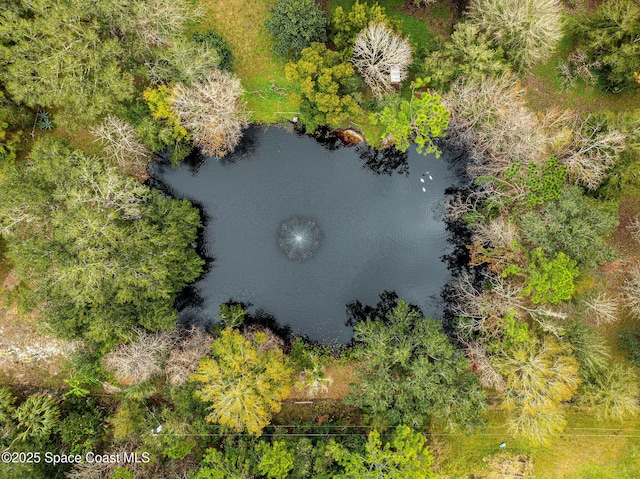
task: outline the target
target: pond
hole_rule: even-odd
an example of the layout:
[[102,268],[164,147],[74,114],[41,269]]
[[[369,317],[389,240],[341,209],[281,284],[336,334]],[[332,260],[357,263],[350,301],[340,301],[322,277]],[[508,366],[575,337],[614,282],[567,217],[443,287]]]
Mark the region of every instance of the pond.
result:
[[346,325],[346,304],[358,299],[364,304],[375,304],[383,290],[392,291],[421,307],[425,314],[438,318],[442,316],[441,289],[450,277],[443,256],[451,252],[443,219],[444,190],[455,182],[455,176],[446,151],[441,158],[419,155],[413,149],[407,154],[382,154],[363,145],[347,147],[333,141],[322,143],[309,136],[293,133],[282,128],[252,127],[246,131],[242,143],[236,152],[220,160],[213,158],[192,158],[177,169],[159,162],[152,167],[154,183],[173,196],[188,198],[201,208],[205,217],[204,252],[213,259],[206,273],[194,285],[198,300],[181,306],[180,320],[208,326],[216,322],[220,303],[232,301],[250,304],[249,311],[261,310],[275,317],[279,323],[315,341],[345,343],[352,338],[352,328]]

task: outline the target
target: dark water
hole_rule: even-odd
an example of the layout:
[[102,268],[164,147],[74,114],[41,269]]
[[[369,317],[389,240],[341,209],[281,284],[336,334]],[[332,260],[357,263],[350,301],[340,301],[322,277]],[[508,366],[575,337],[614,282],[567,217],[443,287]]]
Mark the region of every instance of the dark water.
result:
[[[240,150],[221,161],[210,158],[174,169],[167,165],[155,164],[153,175],[175,197],[187,197],[204,208],[207,220],[204,236],[206,253],[214,259],[208,273],[194,285],[203,302],[183,307],[181,317],[205,325],[216,321],[219,305],[230,300],[252,304],[250,311],[261,309],[277,318],[280,323],[315,340],[326,342],[349,342],[353,330],[345,325],[347,303],[358,300],[365,304],[375,304],[383,290],[392,290],[421,308],[425,314],[438,318],[442,316],[440,292],[450,275],[441,257],[450,252],[442,211],[445,188],[455,182],[455,175],[449,166],[446,151],[440,159],[423,156],[411,151],[406,158],[396,156],[390,160],[391,168],[386,168],[384,159],[363,147],[339,147],[331,151],[312,138],[273,128],[254,127],[247,131]],[[284,221],[294,216],[314,222],[321,234],[319,246],[312,256],[296,262],[283,252],[278,236]]]

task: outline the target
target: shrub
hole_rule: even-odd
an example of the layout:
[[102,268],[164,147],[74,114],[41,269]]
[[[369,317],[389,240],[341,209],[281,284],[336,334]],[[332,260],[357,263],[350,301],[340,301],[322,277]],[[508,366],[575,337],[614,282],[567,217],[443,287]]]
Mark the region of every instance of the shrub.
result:
[[361,3],[357,0],[351,8],[346,14],[342,6],[337,6],[331,17],[331,22],[330,26],[331,34],[331,39],[337,50],[344,50],[353,46],[356,36],[366,27],[371,23],[385,23],[389,24],[389,19],[385,12],[385,8],[379,5],[377,2],[370,6],[367,2]]
[[279,0],[275,7],[271,11],[271,15],[265,22],[265,26],[270,34],[274,36],[276,40],[273,49],[278,56],[298,58],[303,50],[308,47],[314,42],[324,43],[326,39],[326,33],[325,28],[328,22],[326,14],[313,0]]
[[586,384],[581,391],[579,404],[592,409],[598,419],[612,419],[620,421],[626,417],[636,415],[639,409],[638,402],[638,379],[632,368],[619,364],[614,364],[593,379],[593,383]]
[[468,15],[470,23],[477,25],[494,42],[497,47],[501,47],[512,64],[520,69],[529,67],[533,64],[548,57],[551,53],[562,36],[561,9],[558,0],[472,0],[470,6]]
[[204,32],[193,32],[192,39],[198,43],[204,43],[217,52],[219,59],[219,68],[231,72],[234,59],[234,56],[225,38],[213,30],[208,30]]
[[13,417],[17,424],[17,440],[24,442],[30,439],[41,440],[47,438],[58,424],[60,413],[55,401],[47,395],[42,394],[26,398],[28,399],[14,410]]

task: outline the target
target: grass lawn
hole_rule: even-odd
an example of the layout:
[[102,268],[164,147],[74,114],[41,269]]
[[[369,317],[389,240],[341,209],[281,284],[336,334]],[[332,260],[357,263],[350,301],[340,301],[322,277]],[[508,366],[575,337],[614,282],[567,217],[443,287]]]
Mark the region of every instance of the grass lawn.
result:
[[[391,18],[399,21],[402,26],[403,33],[410,37],[411,42],[420,47],[426,46],[434,36],[429,31],[425,20],[409,15],[403,11],[404,4],[404,0],[378,0],[378,4],[385,8],[387,15]],[[327,7],[328,12],[333,12],[337,6],[342,6],[345,12],[349,11],[355,3],[355,0],[329,0]],[[449,10],[442,9],[442,16],[450,16]]]
[[288,99],[288,95],[293,85],[286,81],[284,70],[287,61],[276,58],[272,53],[273,40],[264,26],[264,21],[269,15],[269,9],[276,4],[276,0],[205,0],[205,20],[198,26],[198,30],[213,29],[227,40],[235,57],[233,68],[241,80],[246,91],[244,96],[251,114],[251,121],[270,124],[282,122],[295,115],[295,108]]
[[506,442],[505,452],[526,454],[533,459],[535,478],[542,479],[636,479],[640,468],[640,420],[636,419],[622,423],[598,421],[586,412],[567,407],[566,412],[568,424],[564,434],[552,441],[550,445],[533,447],[511,437],[507,432],[506,413],[495,409],[489,412],[490,427],[474,435],[456,434],[433,435],[434,447],[437,454],[437,466],[440,479],[486,478],[489,471],[486,463],[486,459],[500,452],[499,443]]

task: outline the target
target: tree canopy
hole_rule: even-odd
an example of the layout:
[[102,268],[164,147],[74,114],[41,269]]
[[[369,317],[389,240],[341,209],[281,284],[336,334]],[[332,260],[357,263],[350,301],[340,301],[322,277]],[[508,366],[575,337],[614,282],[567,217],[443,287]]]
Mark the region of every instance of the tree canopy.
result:
[[280,402],[288,396],[292,379],[292,371],[288,364],[288,359],[279,348],[262,348],[261,344],[267,339],[263,332],[254,334],[251,341],[234,329],[225,328],[218,339],[212,345],[211,357],[202,360],[199,368],[192,376],[192,380],[202,384],[196,394],[201,399],[210,404],[207,420],[230,428],[236,431],[244,431],[257,436],[269,422],[272,415],[280,410],[281,406]]
[[442,421],[451,429],[462,427],[471,428],[479,422],[479,416],[485,406],[485,397],[463,354],[456,349],[444,332],[440,322],[422,316],[418,310],[409,306],[402,298],[384,319],[376,318],[360,322],[354,327],[355,355],[361,362],[357,369],[356,377],[358,381],[349,397],[351,403],[380,418],[393,424],[405,424],[415,427],[423,427],[433,420]]
[[2,232],[10,242],[9,254],[19,275],[26,283],[25,298],[33,304],[43,304],[46,317],[58,331],[67,337],[84,339],[90,343],[108,346],[127,337],[135,324],[151,330],[173,327],[177,314],[173,307],[175,293],[199,275],[203,262],[190,246],[201,223],[198,212],[187,200],[173,200],[124,176],[98,158],[89,157],[58,139],[41,139],[34,145],[29,161],[7,168],[0,192],[0,222]]

